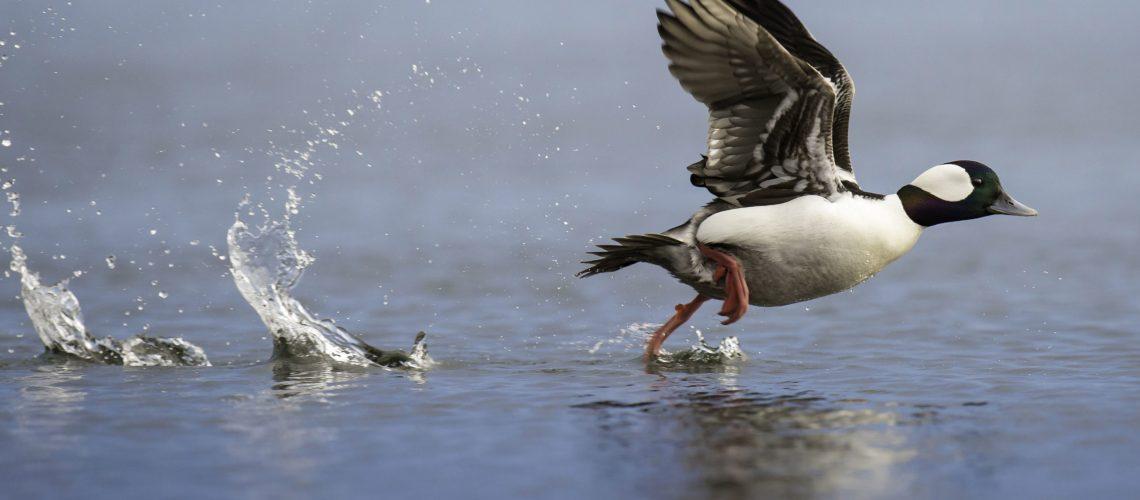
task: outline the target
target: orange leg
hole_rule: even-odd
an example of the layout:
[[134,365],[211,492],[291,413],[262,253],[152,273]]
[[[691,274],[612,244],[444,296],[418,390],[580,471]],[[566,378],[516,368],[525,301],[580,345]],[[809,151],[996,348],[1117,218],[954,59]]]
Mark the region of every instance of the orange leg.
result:
[[702,244],[697,246],[704,256],[718,263],[718,269],[715,276],[719,280],[722,273],[725,281],[725,299],[721,310],[719,314],[728,318],[721,323],[727,325],[734,323],[743,317],[747,310],[749,299],[749,291],[739,262],[732,256]]
[[653,334],[647,345],[645,355],[646,362],[658,356],[662,345],[669,336],[672,333],[683,324],[688,321],[704,302],[711,299],[703,295],[698,294],[694,300],[687,304],[681,304],[677,305],[675,314]]

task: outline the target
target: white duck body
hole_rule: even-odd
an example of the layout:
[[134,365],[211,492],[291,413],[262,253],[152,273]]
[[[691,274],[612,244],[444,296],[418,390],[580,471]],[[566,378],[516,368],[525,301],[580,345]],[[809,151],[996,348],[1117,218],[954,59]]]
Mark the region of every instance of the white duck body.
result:
[[738,259],[743,268],[751,296],[749,301],[752,305],[773,307],[809,300],[849,289],[868,279],[913,248],[924,229],[908,217],[898,196],[889,195],[881,199],[863,197],[845,193],[834,201],[818,196],[803,196],[781,204],[740,208],[718,212],[703,220],[697,229],[696,240],[701,243],[720,248]]

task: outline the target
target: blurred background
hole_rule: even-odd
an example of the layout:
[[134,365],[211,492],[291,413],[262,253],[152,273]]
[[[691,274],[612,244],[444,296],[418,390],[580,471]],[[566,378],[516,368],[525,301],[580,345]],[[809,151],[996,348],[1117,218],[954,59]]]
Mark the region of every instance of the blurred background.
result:
[[[0,5],[0,166],[20,196],[23,212],[2,224],[16,226],[31,266],[51,282],[82,272],[72,283],[92,333],[120,337],[142,332],[183,337],[204,347],[216,366],[236,366],[268,359],[267,335],[226,274],[225,234],[244,195],[278,212],[294,178],[274,167],[282,156],[295,158],[316,140],[310,175],[302,180],[298,240],[318,258],[295,295],[375,344],[406,347],[416,330],[427,329],[437,359],[557,364],[556,359],[592,359],[588,348],[637,322],[660,322],[691,293],[659,270],[639,265],[612,278],[573,280],[584,252],[607,237],[662,230],[683,222],[710,195],[689,185],[685,167],[705,151],[706,111],[669,76],[656,31],[653,0],[306,2],[73,2],[9,0]],[[1140,3],[1029,0],[939,2],[790,1],[805,25],[846,64],[858,87],[850,132],[856,172],[865,190],[891,193],[930,166],[957,159],[977,159],[995,168],[1009,192],[1042,213],[1036,220],[991,219],[930,230],[913,253],[855,292],[783,309],[753,311],[741,326],[721,328],[709,312],[695,322],[709,334],[739,335],[752,358],[740,385],[754,387],[772,378],[770,360],[800,360],[814,369],[782,375],[838,401],[873,385],[885,400],[919,404],[949,379],[983,377],[962,400],[1010,400],[953,421],[964,433],[936,426],[933,448],[959,460],[900,459],[915,477],[963,494],[1121,492],[1137,485],[1123,473],[1136,464],[1140,353],[1136,346],[1138,246],[1135,145],[1140,104],[1132,95],[1140,75]],[[23,372],[41,350],[18,298],[18,281],[7,277],[0,307],[0,364]],[[10,457],[31,477],[65,477],[55,451]],[[217,398],[186,403],[194,413],[236,394],[258,394],[264,384],[235,388],[215,379]],[[644,492],[635,480],[598,481],[563,491]],[[21,387],[13,373],[2,386],[11,416],[19,414]],[[610,355],[633,378],[638,346]],[[1099,429],[1043,448],[1033,444],[1076,428]],[[565,469],[598,479],[587,453]],[[509,482],[476,493],[542,492]],[[983,450],[989,431],[1005,437],[1003,451]],[[79,437],[86,424],[70,421],[52,430]],[[198,390],[176,373],[163,372],[175,389]],[[162,454],[189,468],[203,454]],[[501,408],[524,406],[526,390],[519,389]],[[848,492],[841,481],[807,493]],[[177,428],[189,435],[215,424],[200,422]],[[322,446],[349,446],[349,436],[338,435]],[[977,491],[960,484],[962,479],[986,479]],[[1051,482],[1062,471],[1073,480],[1068,488]],[[740,493],[772,492],[747,481]],[[842,370],[844,356],[856,356],[858,368]],[[0,441],[15,446],[22,434],[13,431]],[[923,494],[904,486],[878,493]],[[91,402],[110,387],[84,390]],[[86,464],[109,463],[90,450]],[[319,460],[301,468],[328,472]],[[964,463],[981,456],[985,471]],[[108,422],[123,413],[106,408]]]

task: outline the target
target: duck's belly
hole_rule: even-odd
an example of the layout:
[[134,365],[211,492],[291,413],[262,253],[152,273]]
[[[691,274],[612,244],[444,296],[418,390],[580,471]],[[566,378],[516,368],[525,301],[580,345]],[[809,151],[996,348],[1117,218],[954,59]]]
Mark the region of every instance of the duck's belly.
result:
[[744,208],[718,213],[706,220],[698,230],[697,240],[706,244],[719,245],[741,262],[750,293],[750,303],[760,306],[780,306],[812,299],[846,290],[868,279],[913,247],[922,229],[908,219],[900,220],[892,212],[898,200],[852,200],[848,203],[831,202],[820,197],[810,196],[777,206]]
[[741,263],[750,292],[750,303],[760,306],[780,306],[813,299],[849,289],[868,279],[888,264],[864,248],[853,248],[840,242],[818,242],[810,245],[792,245],[768,246],[764,248],[727,248],[727,252],[737,258]]

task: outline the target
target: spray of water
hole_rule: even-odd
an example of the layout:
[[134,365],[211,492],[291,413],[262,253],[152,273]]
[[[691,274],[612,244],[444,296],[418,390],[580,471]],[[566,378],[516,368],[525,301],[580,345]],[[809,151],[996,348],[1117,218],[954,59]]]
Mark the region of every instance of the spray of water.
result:
[[[322,150],[336,155],[350,139],[342,133],[368,109],[381,109],[381,91],[374,91],[342,113],[327,112],[324,117],[327,124],[312,120],[307,131],[291,130],[303,139],[302,146],[294,147],[273,143],[268,153],[274,160],[274,169],[292,182],[285,190],[284,212],[275,217],[262,203],[253,204],[248,193],[239,206],[250,217],[259,211],[264,223],[251,228],[238,217],[228,231],[227,240],[231,274],[240,293],[257,313],[274,338],[274,356],[331,361],[351,365],[396,367],[426,369],[433,363],[428,355],[423,332],[417,335],[410,351],[376,349],[330,320],[316,317],[290,295],[304,271],[313,261],[313,257],[298,247],[291,221],[300,214],[305,199],[298,193],[298,185],[314,183],[323,179],[323,174],[313,171],[320,163]],[[269,181],[265,187],[271,200],[282,186]],[[358,99],[362,95],[354,90],[352,94]]]
[[238,218],[228,231],[227,239],[232,277],[241,294],[257,313],[274,337],[274,357],[307,358],[325,360],[352,365],[398,367],[425,369],[433,363],[428,355],[423,332],[417,335],[410,352],[377,349],[329,320],[315,317],[299,302],[290,295],[304,271],[314,260],[312,256],[300,249],[287,221],[268,221],[262,226],[251,229]]
[[[67,287],[67,280],[48,286],[41,283],[39,275],[27,268],[27,258],[20,246],[14,243],[24,236],[13,223],[4,224],[2,234],[14,242],[8,247],[11,255],[10,269],[20,276],[22,302],[35,330],[48,352],[100,363],[130,366],[210,366],[209,360],[202,349],[180,338],[160,338],[140,335],[121,342],[111,337],[97,338],[88,332],[84,323],[78,299]],[[14,220],[21,215],[21,196],[15,189],[15,179],[0,180],[0,189],[9,209],[7,215]],[[9,131],[5,130],[0,133],[0,148],[13,148],[13,141],[8,137]],[[0,166],[0,174],[8,174],[7,167]],[[12,49],[20,49],[20,43],[12,43]],[[26,161],[27,157],[20,157],[16,161]],[[1,39],[0,45],[6,45]]]
[[92,362],[130,366],[210,366],[209,360],[202,349],[180,338],[159,338],[139,335],[123,342],[110,337],[96,338],[88,332],[83,321],[78,299],[67,287],[67,280],[49,286],[41,284],[39,275],[27,268],[25,254],[18,245],[12,245],[10,269],[20,276],[22,301],[35,330],[48,352],[70,356]]

